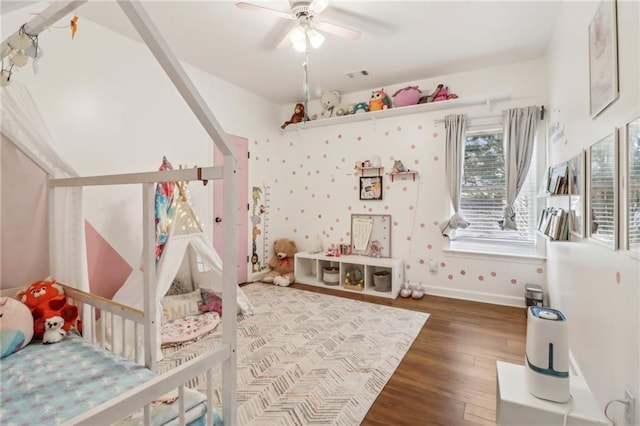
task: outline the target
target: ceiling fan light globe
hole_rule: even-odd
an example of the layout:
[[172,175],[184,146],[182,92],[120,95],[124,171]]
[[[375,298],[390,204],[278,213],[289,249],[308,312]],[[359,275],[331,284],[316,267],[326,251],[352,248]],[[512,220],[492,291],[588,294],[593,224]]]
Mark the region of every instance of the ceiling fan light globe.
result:
[[28,62],[29,57],[23,52],[25,51],[19,51],[13,55],[11,59],[12,63],[17,67],[21,67],[25,66]]
[[10,80],[11,74],[10,72],[6,70],[2,70],[0,76],[0,87],[4,87],[9,85],[10,84]]
[[32,45],[32,40],[23,32],[21,31],[11,36],[8,42],[11,47],[15,49],[25,49]]
[[289,37],[294,49],[300,51],[306,51],[306,33],[304,27],[298,26],[292,30]]
[[325,38],[321,33],[314,29],[311,29],[308,33],[309,41],[312,47],[312,48],[316,49],[320,47],[323,43],[325,39]]

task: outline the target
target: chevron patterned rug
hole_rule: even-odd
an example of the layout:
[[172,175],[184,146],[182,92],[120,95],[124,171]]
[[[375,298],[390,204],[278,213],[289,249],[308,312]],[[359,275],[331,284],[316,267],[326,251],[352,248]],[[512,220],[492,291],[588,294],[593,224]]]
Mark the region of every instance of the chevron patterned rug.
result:
[[[238,421],[240,425],[358,425],[399,364],[427,319],[427,314],[307,291],[258,283],[252,283],[242,288],[255,307],[255,315],[241,317],[238,326]],[[203,350],[211,344],[205,339],[186,348],[191,352]]]

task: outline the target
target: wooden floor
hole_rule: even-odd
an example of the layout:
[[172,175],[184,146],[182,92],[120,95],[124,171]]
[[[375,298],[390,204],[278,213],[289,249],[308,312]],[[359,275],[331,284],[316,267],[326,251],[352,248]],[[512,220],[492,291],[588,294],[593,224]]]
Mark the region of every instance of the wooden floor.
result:
[[471,425],[476,424],[495,425],[496,415],[496,360],[524,364],[526,325],[525,309],[473,302],[426,295],[423,299],[389,299],[293,283],[292,287],[429,313],[430,316],[401,363],[370,409],[362,424],[379,426],[422,425]]

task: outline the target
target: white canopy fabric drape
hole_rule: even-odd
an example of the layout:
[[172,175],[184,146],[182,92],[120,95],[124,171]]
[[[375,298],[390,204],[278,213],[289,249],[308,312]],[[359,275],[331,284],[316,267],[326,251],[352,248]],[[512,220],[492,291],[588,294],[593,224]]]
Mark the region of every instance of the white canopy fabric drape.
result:
[[530,107],[509,109],[504,112],[504,140],[505,162],[506,194],[506,204],[503,219],[498,222],[502,230],[517,230],[515,211],[513,205],[524,183],[530,167],[538,121],[539,107],[535,106]]
[[[1,107],[0,128],[4,136],[50,176],[54,178],[74,177],[79,175],[58,154],[53,144],[53,139],[45,123],[41,114],[27,89],[17,81],[12,81],[11,85],[3,88],[0,92]],[[82,201],[82,192],[80,188],[56,188],[55,193],[55,220],[53,224],[55,235],[55,246],[50,245],[50,273],[60,282],[88,292],[89,287]]]
[[446,148],[445,169],[450,198],[454,213],[450,218],[439,225],[442,234],[452,239],[455,238],[455,231],[459,228],[464,229],[470,225],[459,215],[460,199],[460,188],[463,166],[465,147],[466,129],[467,115],[463,114],[456,115],[452,114],[444,117],[446,135],[445,140]]

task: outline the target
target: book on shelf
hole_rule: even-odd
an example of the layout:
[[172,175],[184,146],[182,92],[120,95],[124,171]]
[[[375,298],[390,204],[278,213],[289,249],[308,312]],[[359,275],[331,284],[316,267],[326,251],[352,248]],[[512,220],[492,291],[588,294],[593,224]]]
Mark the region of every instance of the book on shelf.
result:
[[550,168],[548,172],[548,179],[546,191],[547,192],[554,195],[564,195],[568,194],[568,164],[569,163],[565,162],[561,164]]
[[562,208],[548,207],[542,211],[537,227],[538,231],[547,236],[553,240],[568,240],[568,213]]

